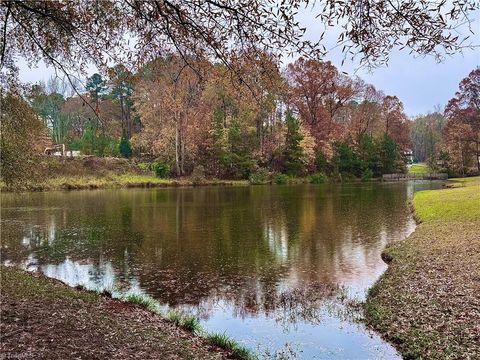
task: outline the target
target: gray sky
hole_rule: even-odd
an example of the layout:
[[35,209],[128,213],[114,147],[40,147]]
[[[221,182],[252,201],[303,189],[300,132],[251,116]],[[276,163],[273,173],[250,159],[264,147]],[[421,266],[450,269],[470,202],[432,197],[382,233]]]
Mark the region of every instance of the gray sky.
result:
[[[357,74],[367,82],[373,84],[378,90],[383,90],[385,94],[398,96],[403,103],[406,113],[410,116],[425,114],[434,110],[435,105],[439,105],[443,108],[457,90],[459,82],[468,75],[471,70],[480,65],[480,50],[470,51],[447,58],[443,63],[437,63],[433,57],[415,58],[405,52],[396,52],[391,55],[388,67],[377,68],[370,72],[364,69],[357,70]],[[353,73],[355,66],[349,63],[340,68],[341,56],[332,55],[331,59],[334,64],[342,70]]]
[[[394,50],[390,55],[388,66],[370,70],[359,68],[359,64],[346,60],[341,67],[343,56],[340,47],[328,53],[326,58],[332,62],[339,70],[344,71],[351,75],[357,75],[388,95],[396,95],[403,102],[406,114],[412,117],[430,112],[439,104],[443,110],[449,99],[453,97],[458,88],[458,83],[480,64],[480,47],[473,50],[466,50],[461,54],[445,58],[443,62],[438,63],[433,56],[415,57],[409,54],[407,49],[403,51]],[[315,12],[308,10],[301,10],[299,16],[301,25],[307,28],[306,37],[311,40],[316,40],[325,27],[315,19]],[[471,28],[475,34],[471,35],[467,26],[456,30],[461,33],[465,32],[471,36],[471,41],[475,44],[480,44],[480,10],[470,14]],[[326,49],[335,48],[340,30],[339,28],[331,28],[326,30],[325,41]]]
[[[459,82],[472,70],[480,64],[480,48],[473,50],[465,50],[463,54],[457,54],[451,57],[447,57],[442,63],[437,63],[435,59],[431,56],[415,58],[406,51],[395,51],[391,54],[388,66],[374,69],[370,71],[358,68],[358,64],[347,60],[341,68],[342,55],[339,49],[333,51],[327,55],[326,60],[331,60],[341,71],[345,71],[350,74],[356,74],[386,94],[398,96],[403,103],[406,113],[410,116],[415,116],[433,111],[435,106],[439,105],[443,108],[457,90]],[[30,69],[25,62],[19,60],[20,78],[22,82],[36,82],[40,80],[46,80],[54,73],[53,69],[47,68],[41,63],[37,68]],[[307,26],[307,37],[315,39],[319,32],[319,24],[310,13],[303,12],[300,16],[302,25]],[[480,14],[478,11],[474,18],[473,29],[475,33],[474,42],[480,45]],[[337,34],[334,28],[328,34],[326,38],[327,48],[335,44]],[[96,70],[92,66],[91,73]]]

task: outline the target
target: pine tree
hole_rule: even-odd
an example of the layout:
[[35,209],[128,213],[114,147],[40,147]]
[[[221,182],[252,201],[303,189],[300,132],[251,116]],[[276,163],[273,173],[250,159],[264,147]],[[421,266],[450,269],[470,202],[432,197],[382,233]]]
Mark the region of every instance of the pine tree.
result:
[[293,176],[300,176],[304,174],[305,169],[304,165],[302,161],[303,153],[300,143],[303,138],[300,132],[300,125],[297,119],[292,115],[291,111],[286,112],[286,122],[287,128],[286,141],[285,148],[283,154],[283,165],[284,173]]
[[119,151],[122,156],[126,158],[130,158],[132,155],[132,150],[130,142],[127,136],[125,131],[124,131],[120,142],[119,145]]
[[396,144],[391,137],[389,137],[386,133],[381,144],[381,153],[382,167],[383,173],[391,173],[395,171],[395,163],[397,156],[397,148]]

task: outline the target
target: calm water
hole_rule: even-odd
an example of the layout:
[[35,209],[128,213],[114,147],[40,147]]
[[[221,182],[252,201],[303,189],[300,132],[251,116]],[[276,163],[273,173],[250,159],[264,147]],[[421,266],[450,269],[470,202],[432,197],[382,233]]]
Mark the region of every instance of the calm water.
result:
[[2,262],[10,264],[20,264],[30,270],[37,270],[68,283],[149,294],[169,308],[179,308],[199,316],[205,329],[225,332],[261,354],[279,352],[294,353],[300,359],[398,359],[394,349],[354,320],[344,304],[350,299],[363,300],[367,290],[387,267],[379,257],[387,242],[404,239],[415,227],[406,203],[415,190],[438,187],[438,183],[411,183],[382,184],[222,187],[55,192],[14,195],[1,194]]

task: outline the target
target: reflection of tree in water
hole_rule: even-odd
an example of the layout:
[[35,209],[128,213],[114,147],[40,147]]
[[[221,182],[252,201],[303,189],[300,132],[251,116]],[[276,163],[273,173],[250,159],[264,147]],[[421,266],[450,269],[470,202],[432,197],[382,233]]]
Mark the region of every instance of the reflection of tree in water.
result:
[[286,329],[300,321],[319,324],[326,311],[331,309],[339,298],[342,290],[337,286],[317,283],[273,293],[268,296],[264,304],[265,309],[264,313],[268,316],[272,317]]
[[[93,281],[105,276],[105,264],[112,263],[119,280],[123,280],[132,276],[135,254],[142,240],[143,234],[134,230],[131,225],[132,213],[132,207],[130,203],[117,202],[112,204],[109,198],[103,199],[94,193],[88,193],[84,192],[64,194],[55,192],[47,194],[34,194],[42,197],[36,199],[32,196],[27,199],[33,202],[27,204],[27,209],[9,207],[5,216],[18,219],[19,224],[15,227],[8,226],[8,221],[2,221],[2,234],[7,223],[8,234],[4,239],[8,247],[8,259],[15,263],[40,267],[50,265],[57,265],[57,271],[71,271],[73,276],[78,276],[75,271],[81,272],[80,268],[69,266],[69,260],[81,265],[88,265],[89,275]],[[50,206],[53,204],[62,206]]]
[[[205,309],[219,301],[226,301],[234,307],[238,317],[262,313],[283,319],[313,319],[318,316],[318,304],[329,297],[322,291],[309,291],[321,287],[328,288],[372,276],[372,269],[384,266],[380,258],[380,253],[387,241],[403,237],[410,220],[406,206],[407,196],[405,184],[390,186],[372,184],[329,186],[209,188],[113,191],[38,194],[20,202],[9,200],[3,213],[2,232],[7,231],[8,259],[18,263],[24,261],[33,253],[40,264],[61,264],[68,258],[74,262],[92,264],[91,277],[97,280],[104,276],[102,264],[109,262],[113,266],[116,283],[130,284],[133,278],[147,293],[172,306],[200,306]],[[31,209],[23,212],[14,206]]]
[[188,312],[194,312],[203,319],[208,320],[219,306],[225,306],[231,311],[233,316],[243,319],[260,315],[273,319],[286,330],[300,322],[306,322],[317,324],[328,314],[337,313],[344,307],[345,294],[342,287],[326,284],[313,283],[307,284],[300,284],[293,288],[286,288],[282,290],[279,286],[266,289],[254,281],[239,281],[237,287],[231,289],[227,292],[214,293],[197,304],[192,304],[180,303],[175,306]]

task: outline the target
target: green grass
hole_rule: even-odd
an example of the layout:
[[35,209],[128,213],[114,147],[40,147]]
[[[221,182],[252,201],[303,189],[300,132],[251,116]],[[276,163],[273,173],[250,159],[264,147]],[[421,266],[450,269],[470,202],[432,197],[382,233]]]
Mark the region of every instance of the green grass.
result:
[[255,355],[247,348],[241,345],[237,342],[224,333],[213,333],[205,335],[205,339],[211,344],[231,352],[234,357],[241,360],[251,360],[256,359]]
[[174,324],[194,333],[197,334],[201,333],[203,331],[200,324],[198,317],[192,315],[186,314],[177,310],[173,310],[167,313],[167,319],[174,323]]
[[167,318],[172,322],[177,325],[179,325],[181,324],[182,316],[183,315],[180,311],[174,310],[167,312]]
[[122,299],[123,301],[138,305],[145,308],[150,311],[154,313],[160,314],[160,306],[158,302],[154,299],[151,297],[147,295],[134,293],[132,293],[125,295]]
[[427,173],[431,172],[427,164],[423,163],[416,163],[418,164],[413,164],[408,168],[409,173]]
[[180,326],[189,331],[193,333],[198,333],[202,330],[198,317],[191,315],[184,315]]
[[59,187],[65,184],[76,186],[88,185],[92,185],[100,187],[109,186],[123,186],[134,183],[170,184],[175,180],[158,178],[152,175],[138,174],[129,173],[131,174],[113,174],[105,176],[65,176],[53,177],[41,183],[48,187]]
[[210,179],[199,182],[192,178],[172,178],[166,179],[157,177],[152,174],[146,174],[126,173],[122,174],[108,173],[101,173],[97,176],[91,175],[54,176],[39,182],[29,183],[11,188],[6,187],[0,184],[2,191],[24,191],[33,190],[37,191],[60,190],[100,189],[113,188],[138,187],[157,187],[180,186],[207,185],[232,185],[241,186],[248,185],[248,181],[244,180],[230,180]]
[[475,176],[475,177],[455,178],[450,179],[449,181],[452,185],[457,186],[467,186],[480,185],[480,176]]
[[418,219],[423,222],[429,221],[472,220],[480,220],[480,177],[474,177],[465,179],[453,179],[464,186],[447,189],[437,190],[428,190],[415,193],[413,202],[415,209],[415,213]]
[[170,179],[160,178],[153,175],[135,174],[124,174],[120,175],[117,175],[113,177],[114,181],[118,181],[118,182],[123,184],[132,183],[137,183],[135,182],[142,183],[149,182],[157,184],[166,184],[170,183],[175,180]]

